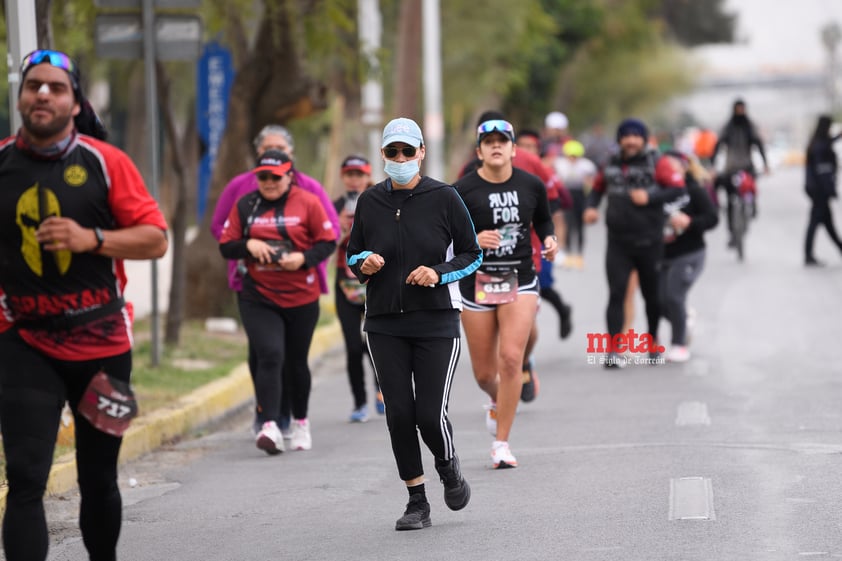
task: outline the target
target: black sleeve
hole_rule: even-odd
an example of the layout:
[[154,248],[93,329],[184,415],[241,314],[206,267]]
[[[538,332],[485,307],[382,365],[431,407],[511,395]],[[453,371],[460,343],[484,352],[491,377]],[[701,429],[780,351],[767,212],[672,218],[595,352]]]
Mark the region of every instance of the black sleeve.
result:
[[659,186],[649,191],[649,199],[648,206],[661,206],[676,200],[686,193],[686,189],[683,187],[667,186],[668,187]]
[[314,244],[313,247],[303,252],[305,260],[303,267],[308,268],[314,267],[326,259],[332,254],[336,247],[336,241],[319,241]]
[[346,197],[347,196],[343,195],[334,200],[333,203],[335,211],[336,209],[337,215],[340,214],[344,207],[346,202]]
[[593,184],[589,194],[588,195],[586,201],[586,208],[598,208],[599,206],[605,191],[604,169],[600,169],[595,176]]
[[247,249],[247,239],[240,239],[238,240],[233,240],[219,245],[220,254],[227,260],[233,260],[248,258],[250,255]]
[[694,212],[690,215],[691,221],[686,231],[689,231],[701,233],[713,228],[717,225],[719,220],[717,211],[707,192],[698,185],[687,186]]

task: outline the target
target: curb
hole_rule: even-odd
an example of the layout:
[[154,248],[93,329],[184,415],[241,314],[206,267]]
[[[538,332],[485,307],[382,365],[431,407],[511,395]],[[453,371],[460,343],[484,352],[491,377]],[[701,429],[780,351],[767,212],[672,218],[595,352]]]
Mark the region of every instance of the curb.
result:
[[[198,388],[171,406],[139,416],[124,435],[118,463],[122,464],[137,458],[156,449],[180,436],[217,420],[253,399],[254,392],[247,364],[243,363],[226,376]],[[77,475],[75,453],[71,452],[55,460],[51,469],[46,491],[47,495],[56,495],[65,493],[77,487]],[[314,335],[309,355],[310,362],[330,350],[342,341],[340,324],[335,320],[317,329]],[[1,487],[0,492],[0,514],[5,513],[7,487]]]

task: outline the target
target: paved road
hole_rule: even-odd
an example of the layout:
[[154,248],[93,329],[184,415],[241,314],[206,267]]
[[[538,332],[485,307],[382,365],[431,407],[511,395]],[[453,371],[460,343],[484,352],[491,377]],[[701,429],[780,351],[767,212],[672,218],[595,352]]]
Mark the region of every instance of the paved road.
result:
[[[510,443],[522,466],[500,472],[489,469],[490,436],[485,432],[482,413],[483,396],[472,380],[467,352],[463,354],[452,396],[451,415],[464,471],[474,490],[467,509],[454,514],[444,506],[438,481],[427,482],[433,510],[433,528],[400,534],[392,528],[407,498],[392,461],[382,417],[359,426],[346,423],[351,403],[339,353],[328,354],[315,367],[317,377],[312,396],[313,450],[269,457],[254,448],[247,413],[209,433],[123,467],[125,510],[120,550],[121,561],[288,559],[292,560],[497,559],[540,560],[782,560],[842,557],[842,478],[842,420],[838,320],[842,315],[842,260],[821,233],[816,252],[832,265],[818,271],[802,267],[801,243],[808,209],[800,187],[801,170],[782,170],[761,181],[760,216],[749,236],[747,261],[741,265],[726,249],[723,230],[712,232],[706,271],[690,297],[698,313],[693,360],[686,365],[636,366],[618,372],[587,364],[586,332],[604,332],[603,224],[591,227],[585,272],[559,271],[557,283],[574,304],[575,330],[567,342],[553,337],[556,321],[547,307],[539,315],[544,334],[535,357],[543,386],[536,402],[521,407]],[[76,498],[71,495],[47,502],[54,533],[50,560],[61,561],[85,558],[75,527]],[[136,478],[140,485],[129,489],[128,477]],[[432,475],[432,459],[424,457]]]

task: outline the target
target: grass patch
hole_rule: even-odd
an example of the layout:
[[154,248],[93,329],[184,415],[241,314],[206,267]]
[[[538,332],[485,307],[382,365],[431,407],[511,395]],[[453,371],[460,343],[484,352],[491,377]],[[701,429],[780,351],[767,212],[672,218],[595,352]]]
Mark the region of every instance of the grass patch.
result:
[[178,399],[205,384],[228,374],[237,365],[247,359],[247,339],[241,330],[235,334],[205,332],[203,322],[195,321],[186,322],[181,328],[180,343],[176,346],[163,346],[158,367],[152,367],[150,329],[149,320],[143,320],[134,327],[137,335],[133,359],[132,385],[138,400],[141,414],[173,404]]

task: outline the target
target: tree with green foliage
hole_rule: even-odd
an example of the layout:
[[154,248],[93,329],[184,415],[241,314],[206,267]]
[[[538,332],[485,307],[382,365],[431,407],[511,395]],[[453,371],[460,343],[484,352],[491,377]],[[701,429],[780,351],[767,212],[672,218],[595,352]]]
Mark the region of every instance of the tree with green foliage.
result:
[[[475,119],[483,109],[502,109],[517,126],[540,124],[545,113],[558,108],[568,113],[575,130],[596,122],[610,122],[626,115],[652,112],[676,93],[691,86],[694,74],[680,46],[730,39],[734,17],[722,12],[722,0],[489,0],[481,5],[465,0],[441,1],[445,124],[451,170],[461,163],[473,142]],[[207,206],[211,210],[227,181],[253,165],[251,140],[261,127],[271,122],[289,126],[296,135],[296,164],[309,171],[330,151],[363,145],[363,128],[359,124],[359,88],[370,69],[362,63],[357,36],[356,0],[204,0],[201,11],[207,37],[215,37],[233,51],[236,75],[228,112],[228,124],[219,149]],[[91,0],[37,0],[43,32],[51,30],[56,46],[80,59],[88,77],[107,77],[112,85],[110,114],[116,138],[143,168],[142,104],[133,92],[142,86],[138,62],[101,62],[94,55],[91,32],[96,11]],[[191,72],[183,72],[183,65],[158,65],[165,136],[165,174],[175,186],[162,203],[182,218],[171,221],[184,231],[194,211],[192,180],[197,155],[189,142],[195,126],[190,122],[195,98]],[[421,119],[421,94],[420,1],[381,0],[383,43],[379,67],[387,101],[384,118],[400,112]],[[234,299],[226,287],[224,263],[208,230],[207,217],[195,241],[178,251],[177,261],[184,270],[173,275],[173,286],[189,286],[183,308],[187,317],[208,317],[233,309]],[[179,323],[182,307],[177,294],[171,293],[171,316]]]

